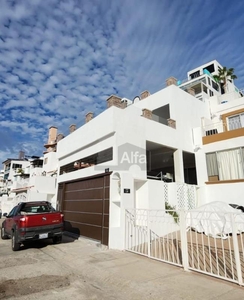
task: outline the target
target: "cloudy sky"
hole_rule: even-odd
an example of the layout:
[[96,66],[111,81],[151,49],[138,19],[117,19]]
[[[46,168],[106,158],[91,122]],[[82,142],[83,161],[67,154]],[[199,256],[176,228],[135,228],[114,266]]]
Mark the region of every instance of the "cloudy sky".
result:
[[48,136],[48,128],[52,125],[57,126],[60,133],[67,134],[69,125],[74,123],[80,126],[84,123],[84,116],[89,110],[97,115],[106,108],[106,98],[112,94],[132,99],[146,89],[153,93],[163,88],[167,77],[172,76],[184,80],[188,71],[211,60],[215,59],[228,68],[233,67],[238,78],[236,85],[240,88],[244,88],[244,0],[238,0],[127,0],[7,0],[0,0],[0,104],[1,108],[0,121],[0,158],[1,162],[8,158],[17,158],[19,150],[24,150],[27,155],[42,155]]

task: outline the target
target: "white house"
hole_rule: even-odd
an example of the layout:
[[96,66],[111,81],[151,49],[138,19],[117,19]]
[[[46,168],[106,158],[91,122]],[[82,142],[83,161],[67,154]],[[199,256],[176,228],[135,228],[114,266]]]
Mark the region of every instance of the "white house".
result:
[[23,159],[7,159],[4,163],[4,174],[5,182],[8,182],[7,189],[8,193],[4,194],[0,198],[2,210],[4,212],[9,212],[18,202],[33,201],[50,201],[56,207],[56,197],[57,169],[56,146],[59,138],[62,138],[62,135],[57,135],[57,127],[50,127],[48,141],[44,146],[46,150],[43,157],[38,157],[34,156],[26,158],[22,150],[20,153]]
[[[64,212],[68,230],[98,240],[112,248],[124,249],[124,208],[136,208],[163,209],[166,201],[178,208],[188,209],[209,202],[217,200],[233,203],[242,204],[241,193],[244,187],[243,162],[243,120],[244,99],[232,80],[228,82],[228,93],[223,94],[223,89],[213,76],[222,65],[214,61],[188,72],[188,80],[183,82],[172,77],[167,80],[167,87],[152,95],[146,91],[132,101],[128,99],[112,96],[107,99],[108,109],[94,118],[92,112],[86,115],[86,124],[74,131],[70,135],[59,141],[57,148],[57,156],[59,161],[57,206]],[[226,175],[225,166],[234,163],[239,164],[231,175]]]

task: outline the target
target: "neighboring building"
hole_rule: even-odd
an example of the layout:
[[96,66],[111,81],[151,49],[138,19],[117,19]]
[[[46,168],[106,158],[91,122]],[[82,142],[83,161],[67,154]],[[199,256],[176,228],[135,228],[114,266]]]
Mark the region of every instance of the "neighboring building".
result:
[[52,126],[49,130],[48,142],[43,146],[47,149],[44,153],[43,157],[34,156],[26,158],[23,152],[19,152],[23,159],[9,159],[4,162],[4,176],[8,193],[1,198],[3,212],[8,212],[13,206],[22,201],[50,201],[55,208],[56,206],[56,186],[57,168],[56,147],[58,140],[62,138],[62,135],[57,135],[57,128]]
[[239,98],[244,96],[235,85],[232,79],[228,79],[225,86],[220,82],[218,83],[214,78],[215,75],[218,75],[218,70],[224,68],[215,60],[214,60],[195,69],[188,72],[187,75],[187,79],[183,81],[179,80],[174,83],[182,89],[187,91],[197,98],[202,101],[206,101],[208,99],[213,96],[219,96],[224,95],[219,98],[221,102],[219,103],[225,103],[226,99],[226,95],[228,95],[228,98],[234,99]]
[[13,179],[14,174],[19,170],[22,169],[24,169],[30,165],[29,160],[25,158],[20,158],[20,157],[17,159],[9,158],[3,162],[2,163],[4,167],[4,180],[7,181],[12,181]]
[[4,193],[5,193],[4,187],[5,187],[4,172],[4,170],[0,170],[0,196]]
[[[243,173],[228,176],[223,167],[237,158],[242,158],[242,164],[238,168],[243,170],[243,151],[244,146],[242,116],[244,109],[244,98],[233,82],[228,81],[228,94],[223,94],[223,87],[213,79],[213,74],[217,74],[220,64],[214,61],[188,72],[188,81],[181,82],[172,77],[168,79],[166,88],[152,95],[146,91],[132,101],[127,99],[112,96],[107,99],[108,109],[95,118],[91,112],[86,115],[86,124],[59,142],[57,146],[57,156],[59,161],[58,188],[58,205],[64,213],[70,231],[98,240],[112,248],[124,249],[124,208],[134,208],[163,209],[166,201],[178,208],[189,208],[216,200],[241,204],[241,192],[244,187],[244,178]],[[223,166],[215,169],[220,160]],[[226,153],[219,154],[220,149]],[[229,155],[229,160],[223,159]]]

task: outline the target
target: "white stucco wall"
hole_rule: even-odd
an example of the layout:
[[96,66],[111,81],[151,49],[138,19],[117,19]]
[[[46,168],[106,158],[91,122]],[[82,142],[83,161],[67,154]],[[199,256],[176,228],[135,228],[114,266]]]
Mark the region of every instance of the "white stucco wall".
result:
[[[146,165],[133,166],[128,170],[119,164],[119,151],[125,144],[142,149],[145,154],[147,141],[172,148],[176,150],[174,156],[176,179],[178,183],[184,182],[182,151],[195,153],[197,176],[199,188],[197,192],[198,205],[217,200],[228,201],[236,186],[239,190],[231,203],[236,203],[241,196],[240,191],[243,187],[242,184],[236,185],[204,185],[208,178],[207,174],[205,153],[233,147],[233,140],[219,142],[206,145],[202,145],[202,138],[201,119],[212,120],[208,101],[204,103],[177,87],[172,85],[152,95],[147,98],[129,106],[125,109],[120,109],[116,107],[111,107],[65,138],[58,143],[57,156],[59,160],[59,166],[62,166],[111,147],[113,147],[113,160],[99,165],[64,174],[58,175],[58,182],[73,180],[101,173],[107,168],[120,175],[120,194],[118,190],[118,180],[111,175],[110,198],[110,220],[109,243],[110,248],[124,249],[125,231],[124,233],[125,223],[124,208],[155,209],[164,209],[163,182],[146,179]],[[142,117],[142,109],[146,108],[152,111],[168,104],[170,109],[170,118],[176,121],[176,129],[149,119]],[[170,204],[177,206],[176,182],[168,186],[168,199]],[[234,143],[235,147],[243,146],[243,138],[235,138]],[[124,193],[125,188],[130,190],[130,193]]]
[[219,151],[227,149],[232,149],[244,146],[244,140],[242,136],[240,137],[235,138],[219,141],[215,142],[204,145],[203,146],[203,151],[206,153]]
[[[214,113],[223,114],[228,113],[232,111],[244,108],[244,98],[242,97],[238,98],[234,98],[234,95],[233,97],[231,92],[230,94],[226,94],[222,95],[220,99],[217,99],[217,97],[212,97],[209,100],[210,106],[211,111]],[[221,105],[220,101],[222,101],[225,100],[229,102],[223,103]],[[212,101],[212,98],[213,98],[214,101]],[[233,94],[236,95],[236,93]],[[230,96],[231,98],[228,97]]]
[[[56,190],[56,178],[48,176],[34,176],[30,178],[28,186],[30,186],[32,191],[36,191],[40,193],[53,194],[55,194]],[[31,199],[28,200],[31,201]]]
[[50,153],[46,153],[44,156],[42,171],[44,171],[48,174],[56,170],[57,170],[58,166],[58,162],[57,153],[55,152],[48,152]]
[[150,110],[154,110],[162,106],[169,104],[170,108],[170,118],[176,121],[176,129],[172,128],[150,120],[144,120],[147,122],[145,127],[146,131],[146,139],[160,144],[167,145],[177,149],[178,148],[189,152],[193,152],[193,146],[194,148],[192,133],[192,128],[199,127],[201,126],[201,118],[203,117],[210,118],[210,114],[208,104],[198,100],[175,85],[172,85],[133,105],[142,109],[146,108]]
[[[59,160],[60,166],[64,165],[110,147],[113,147],[113,161],[104,164],[104,167],[109,166],[111,171],[125,171],[123,166],[117,167],[118,161],[118,152],[125,144],[142,149],[146,152],[146,141],[152,142],[171,147],[171,148],[193,153],[195,146],[193,139],[192,128],[201,126],[201,116],[210,117],[207,104],[202,102],[177,87],[172,85],[162,90],[139,102],[129,106],[125,109],[120,109],[116,107],[111,107],[95,118],[59,142],[58,147],[57,156]],[[142,108],[153,110],[168,104],[170,105],[170,117],[176,121],[176,129],[170,127],[160,123],[142,117]],[[59,182],[78,178],[96,174],[98,167],[96,166],[58,176]],[[129,170],[135,178],[142,179],[146,179],[146,164],[141,168],[133,167]],[[182,169],[179,168],[179,181],[183,182]],[[182,164],[182,159],[177,163]],[[102,165],[100,172],[104,170]]]
[[206,203],[216,201],[222,201],[229,204],[236,204],[244,206],[244,192],[243,194],[244,188],[244,182],[237,182],[235,183],[215,184],[207,185],[206,188],[206,195],[205,200],[206,198]]

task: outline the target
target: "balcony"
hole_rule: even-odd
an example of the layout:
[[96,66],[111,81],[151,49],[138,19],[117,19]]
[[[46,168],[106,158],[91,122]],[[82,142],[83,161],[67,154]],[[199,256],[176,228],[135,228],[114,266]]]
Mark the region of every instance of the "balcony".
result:
[[223,121],[215,122],[211,122],[211,120],[204,119],[203,121],[202,130],[202,136],[203,144],[207,144],[219,141],[226,140],[234,138],[243,136],[244,134],[244,127],[240,122],[233,120],[224,119]]
[[11,189],[12,187],[12,190],[25,188],[26,187],[29,185],[29,179],[22,179],[24,180],[14,181],[13,183]]

